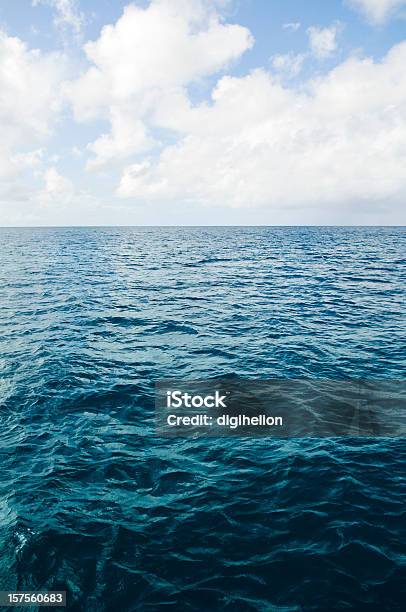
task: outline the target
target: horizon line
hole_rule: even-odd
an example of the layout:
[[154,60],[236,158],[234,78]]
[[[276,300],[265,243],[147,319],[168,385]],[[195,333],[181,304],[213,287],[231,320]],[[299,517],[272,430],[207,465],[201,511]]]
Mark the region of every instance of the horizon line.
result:
[[288,224],[213,224],[209,225],[199,224],[182,225],[170,224],[138,224],[140,225],[130,224],[126,225],[124,224],[110,225],[106,224],[96,225],[76,225],[0,225],[0,229],[65,229],[69,228],[73,229],[100,228],[229,228],[290,228],[294,227],[313,228],[368,228],[406,228],[405,224],[390,224],[386,225],[380,224]]

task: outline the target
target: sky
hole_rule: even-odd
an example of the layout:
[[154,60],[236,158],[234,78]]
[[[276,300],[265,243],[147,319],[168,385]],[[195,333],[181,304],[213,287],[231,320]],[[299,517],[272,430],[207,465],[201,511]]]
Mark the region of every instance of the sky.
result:
[[406,0],[203,0],[0,0],[0,226],[136,225],[406,225]]

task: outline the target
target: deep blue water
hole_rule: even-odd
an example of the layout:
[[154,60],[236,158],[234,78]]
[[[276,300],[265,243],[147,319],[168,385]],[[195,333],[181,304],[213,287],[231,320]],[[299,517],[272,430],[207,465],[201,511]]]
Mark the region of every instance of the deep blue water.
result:
[[62,228],[58,229],[0,229],[0,454],[0,589],[68,590],[68,610],[181,611],[402,610],[405,602],[405,442],[401,439],[160,439],[154,435],[153,382],[160,378],[208,378],[231,374],[251,378],[406,378],[406,233],[404,228]]

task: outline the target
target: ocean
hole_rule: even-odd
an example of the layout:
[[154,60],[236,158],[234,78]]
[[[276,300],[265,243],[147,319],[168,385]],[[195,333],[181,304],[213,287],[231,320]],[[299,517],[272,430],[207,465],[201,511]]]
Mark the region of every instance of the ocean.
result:
[[406,231],[400,227],[184,227],[104,228],[0,228],[0,456],[0,590],[67,590],[67,610],[105,611],[261,611],[403,610],[405,599],[405,439],[375,438],[274,439],[260,438],[159,438],[154,427],[154,382],[162,378],[205,379],[227,376],[246,378],[405,380],[406,365]]

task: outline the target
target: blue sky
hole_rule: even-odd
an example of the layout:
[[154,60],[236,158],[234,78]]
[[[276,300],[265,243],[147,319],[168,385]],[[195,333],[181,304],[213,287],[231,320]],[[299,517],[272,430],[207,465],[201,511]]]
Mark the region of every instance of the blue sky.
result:
[[[305,2],[298,0],[240,0],[235,2],[224,11],[228,22],[242,24],[249,28],[255,37],[256,43],[249,55],[241,61],[236,71],[240,73],[261,65],[266,66],[271,54],[293,51],[298,52],[306,46],[306,29],[314,24],[326,27],[338,20],[345,24],[345,35],[342,41],[342,54],[360,46],[366,54],[378,58],[387,52],[390,47],[404,39],[406,30],[406,20],[394,18],[372,27],[368,20],[354,11],[350,4],[339,0],[309,0]],[[33,7],[31,0],[3,0],[0,4],[0,26],[11,35],[19,37],[34,48],[38,47],[44,50],[59,49],[63,41],[53,27],[54,15],[51,4],[44,3]],[[84,13],[82,41],[96,39],[104,25],[116,22],[129,2],[118,0],[87,0],[78,4],[80,11]],[[300,22],[302,26],[295,36],[288,35],[287,31],[283,29],[283,24]],[[136,2],[141,6],[147,6],[148,2]]]
[[406,168],[406,1],[400,0],[267,0],[156,0],[131,3],[117,0],[18,0],[0,3],[0,122],[4,137],[0,149],[0,225],[203,224],[405,224]]

